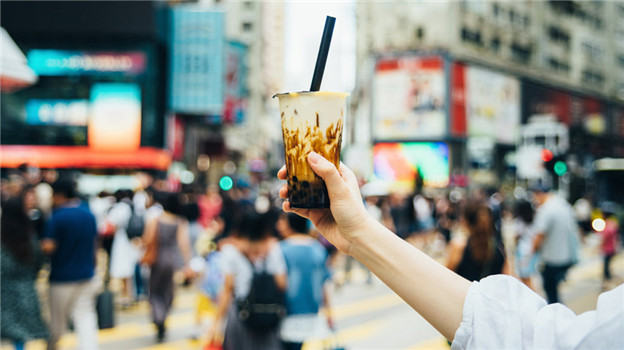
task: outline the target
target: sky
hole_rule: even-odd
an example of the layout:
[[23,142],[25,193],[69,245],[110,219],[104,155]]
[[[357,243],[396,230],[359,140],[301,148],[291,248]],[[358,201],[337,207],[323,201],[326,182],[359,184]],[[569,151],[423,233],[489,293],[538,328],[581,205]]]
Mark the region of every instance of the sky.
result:
[[285,92],[309,90],[320,43],[325,23],[326,16],[336,17],[336,21],[327,62],[320,90],[327,91],[352,92],[355,84],[356,64],[355,2],[338,1],[328,2],[291,1],[286,4],[285,43]]

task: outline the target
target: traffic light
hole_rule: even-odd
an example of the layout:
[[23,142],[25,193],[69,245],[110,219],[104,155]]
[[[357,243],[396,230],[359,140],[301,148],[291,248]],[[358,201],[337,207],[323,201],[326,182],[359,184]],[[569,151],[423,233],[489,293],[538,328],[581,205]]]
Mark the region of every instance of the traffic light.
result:
[[543,149],[541,154],[541,158],[543,162],[544,169],[550,173],[557,176],[562,176],[567,173],[568,167],[566,161],[566,156],[563,154],[553,154],[553,152],[547,149]]

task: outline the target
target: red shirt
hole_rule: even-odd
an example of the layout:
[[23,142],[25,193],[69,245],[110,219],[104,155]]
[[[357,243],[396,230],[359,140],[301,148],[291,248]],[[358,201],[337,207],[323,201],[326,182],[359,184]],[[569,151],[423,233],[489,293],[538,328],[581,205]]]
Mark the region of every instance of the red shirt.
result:
[[601,233],[603,239],[602,242],[602,252],[605,254],[614,254],[616,250],[617,244],[618,235],[619,227],[617,220],[611,218],[606,220],[606,227]]

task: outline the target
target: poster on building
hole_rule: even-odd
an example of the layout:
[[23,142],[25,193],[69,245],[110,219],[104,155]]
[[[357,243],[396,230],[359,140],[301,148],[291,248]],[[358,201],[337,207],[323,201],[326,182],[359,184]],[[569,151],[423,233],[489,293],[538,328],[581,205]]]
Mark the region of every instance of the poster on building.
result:
[[248,92],[246,80],[247,78],[247,66],[246,62],[247,56],[247,46],[241,43],[232,41],[228,41],[226,47],[226,64],[225,87],[225,97],[223,115],[223,122],[227,124],[240,124],[244,119],[247,103]]
[[446,83],[443,57],[436,56],[428,57],[422,56],[412,56],[379,60],[376,65],[373,90],[372,132],[374,140],[414,140],[444,137],[447,131],[446,104]]
[[169,66],[170,74],[169,108],[174,112],[180,113],[204,115],[219,115],[223,112],[225,63],[224,13],[197,5],[178,5],[171,10],[170,21],[170,36],[169,40],[170,52]]
[[518,79],[513,77],[479,67],[469,66],[465,71],[465,95],[467,126],[467,134],[471,137],[482,137],[491,138],[502,144],[515,144],[516,134],[520,119],[520,84]]

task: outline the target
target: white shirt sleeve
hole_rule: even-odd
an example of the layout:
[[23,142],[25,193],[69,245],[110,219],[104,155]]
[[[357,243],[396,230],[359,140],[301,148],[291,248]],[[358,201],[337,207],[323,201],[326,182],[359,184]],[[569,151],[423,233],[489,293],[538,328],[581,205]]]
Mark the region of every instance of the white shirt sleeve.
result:
[[266,260],[266,268],[269,273],[273,275],[279,275],[286,274],[286,263],[284,258],[279,244],[274,244],[267,255]]
[[547,304],[544,299],[513,277],[501,275],[484,278],[479,282],[473,282],[465,299],[462,322],[456,333],[451,349],[455,350],[464,349],[621,349],[624,343],[624,284],[613,290],[604,293],[599,296],[596,310],[577,315],[562,304]]

